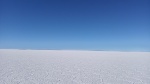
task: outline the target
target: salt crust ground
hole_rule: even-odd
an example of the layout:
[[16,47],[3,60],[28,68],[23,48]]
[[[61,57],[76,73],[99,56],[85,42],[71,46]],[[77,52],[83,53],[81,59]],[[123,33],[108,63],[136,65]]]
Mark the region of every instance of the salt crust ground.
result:
[[126,52],[106,51],[87,51],[65,50],[30,50],[0,49],[0,84],[150,84],[150,52]]

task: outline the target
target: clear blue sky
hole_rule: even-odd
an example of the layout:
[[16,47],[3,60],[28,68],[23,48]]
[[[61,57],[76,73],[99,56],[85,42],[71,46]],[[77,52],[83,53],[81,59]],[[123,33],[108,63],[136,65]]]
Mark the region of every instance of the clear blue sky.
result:
[[0,48],[31,49],[72,49],[95,50],[111,50],[144,51],[150,51],[150,1],[148,0],[0,0]]

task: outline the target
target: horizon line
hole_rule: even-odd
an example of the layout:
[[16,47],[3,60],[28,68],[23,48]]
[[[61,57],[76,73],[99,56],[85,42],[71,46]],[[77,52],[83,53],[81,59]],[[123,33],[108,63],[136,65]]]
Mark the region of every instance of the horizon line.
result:
[[82,49],[24,49],[10,48],[0,48],[0,50],[57,50],[62,51],[60,50],[69,51],[104,51],[117,52],[150,52],[150,51],[145,51],[135,50],[137,51],[133,50],[97,50],[99,49],[94,50]]

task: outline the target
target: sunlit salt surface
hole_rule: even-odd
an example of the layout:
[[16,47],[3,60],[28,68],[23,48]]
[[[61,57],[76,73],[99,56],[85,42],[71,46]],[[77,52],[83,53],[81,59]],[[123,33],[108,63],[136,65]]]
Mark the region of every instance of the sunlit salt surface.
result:
[[97,51],[89,51],[57,50],[15,50],[1,49],[0,52],[0,84],[150,84],[150,52],[129,52]]

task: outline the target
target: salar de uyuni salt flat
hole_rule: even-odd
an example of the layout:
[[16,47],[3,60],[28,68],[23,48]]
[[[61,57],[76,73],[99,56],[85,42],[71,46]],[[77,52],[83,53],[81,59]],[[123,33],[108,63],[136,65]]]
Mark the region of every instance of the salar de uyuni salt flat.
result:
[[129,52],[109,51],[94,51],[72,50],[28,50],[6,49],[0,49],[0,84],[150,84],[150,52]]

